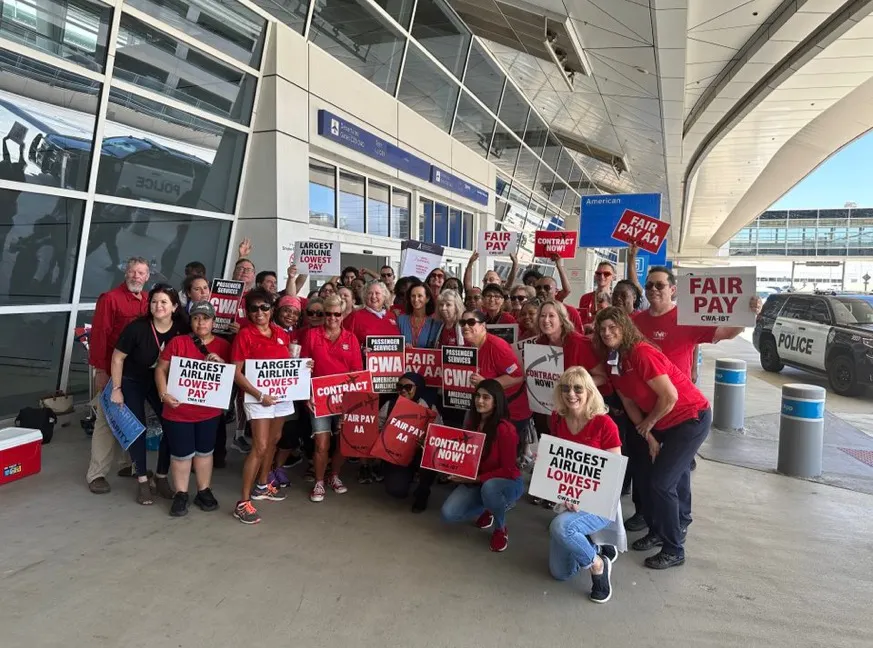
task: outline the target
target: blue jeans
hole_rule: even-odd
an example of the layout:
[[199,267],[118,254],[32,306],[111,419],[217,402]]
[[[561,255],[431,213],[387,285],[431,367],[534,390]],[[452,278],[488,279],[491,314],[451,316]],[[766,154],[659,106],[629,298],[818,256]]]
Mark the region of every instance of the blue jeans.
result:
[[444,521],[449,522],[457,522],[475,519],[487,510],[494,516],[496,529],[504,528],[507,508],[522,496],[524,489],[523,479],[520,477],[514,480],[501,478],[494,478],[487,481],[483,484],[463,484],[456,487],[443,504],[441,514]]
[[551,523],[549,529],[550,537],[549,566],[552,576],[558,580],[567,580],[577,573],[580,568],[587,569],[591,566],[597,554],[597,549],[590,541],[587,536],[600,530],[609,525],[610,521],[599,516],[579,511],[581,512],[565,512],[558,515]]
[[[122,377],[121,391],[126,405],[142,424],[146,425],[146,416],[145,403],[149,403],[156,414],[160,417],[162,410],[162,404],[158,395],[157,388],[153,379],[145,383],[133,378]],[[143,477],[147,476],[147,454],[146,439],[147,433],[145,430],[130,446],[129,451],[136,476]],[[163,434],[160,443],[157,470],[157,474],[166,475],[169,470],[170,456],[167,435]]]

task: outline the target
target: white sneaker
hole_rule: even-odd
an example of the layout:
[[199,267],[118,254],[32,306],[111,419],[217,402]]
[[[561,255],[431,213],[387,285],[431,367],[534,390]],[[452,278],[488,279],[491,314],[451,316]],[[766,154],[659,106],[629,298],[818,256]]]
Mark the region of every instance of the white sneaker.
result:
[[338,475],[334,474],[329,478],[328,483],[335,493],[340,494],[347,493],[348,489],[344,485]]
[[316,482],[311,492],[309,497],[310,501],[315,502],[322,502],[325,497],[326,490],[325,490],[324,482],[320,481]]

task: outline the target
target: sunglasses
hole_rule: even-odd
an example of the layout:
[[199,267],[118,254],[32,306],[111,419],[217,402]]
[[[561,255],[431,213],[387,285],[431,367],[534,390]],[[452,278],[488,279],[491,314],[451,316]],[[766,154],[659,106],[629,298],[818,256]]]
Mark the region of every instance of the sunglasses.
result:
[[380,273],[380,276],[385,278],[389,278],[393,277],[393,273]]
[[433,278],[444,279],[445,279],[445,275],[441,273],[436,273],[430,276]]
[[560,389],[563,394],[568,394],[572,391],[574,393],[578,396],[583,394],[585,388],[581,385],[569,385],[561,384]]
[[396,390],[399,392],[410,392],[415,389],[415,385],[411,383],[398,383],[396,386]]
[[255,313],[259,311],[263,312],[267,312],[271,310],[272,306],[263,303],[259,304],[249,305],[247,308],[247,312],[251,313]]
[[658,290],[662,290],[668,287],[670,284],[663,282],[647,282],[644,286],[646,290],[650,290],[654,289]]
[[324,311],[322,310],[311,310],[307,309],[306,311],[306,315],[310,317],[320,317],[324,315]]
[[527,300],[527,296],[523,295],[515,295],[510,297],[510,300],[516,302],[523,302]]
[[553,286],[549,285],[540,285],[535,288],[537,292],[550,292],[553,290]]
[[326,317],[342,318],[342,313],[340,312],[326,312],[325,310],[324,315]]
[[597,277],[612,277],[614,273],[608,272],[603,272],[597,271],[593,274]]
[[483,322],[475,318],[470,318],[468,319],[462,319],[457,323],[461,326],[473,327],[478,324],[482,324]]

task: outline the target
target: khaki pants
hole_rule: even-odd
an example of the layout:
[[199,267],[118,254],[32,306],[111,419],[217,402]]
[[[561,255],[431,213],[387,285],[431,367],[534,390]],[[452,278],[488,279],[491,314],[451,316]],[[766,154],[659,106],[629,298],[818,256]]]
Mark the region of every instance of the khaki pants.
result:
[[118,463],[119,468],[131,465],[129,455],[124,452],[113,435],[106,420],[97,395],[92,402],[96,413],[93,433],[91,439],[91,451],[90,462],[85,481],[89,484],[96,479],[101,477],[106,478],[112,468],[114,463]]

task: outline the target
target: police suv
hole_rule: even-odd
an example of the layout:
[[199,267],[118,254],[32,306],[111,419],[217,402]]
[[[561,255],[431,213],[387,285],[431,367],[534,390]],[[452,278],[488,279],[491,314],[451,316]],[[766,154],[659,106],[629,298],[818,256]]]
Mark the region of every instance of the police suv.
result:
[[873,297],[865,295],[839,295],[835,296],[791,293],[779,293],[768,297],[758,318],[753,335],[754,346],[759,351],[761,364],[766,371],[778,372],[786,365],[826,375],[833,390],[840,395],[857,395],[864,383],[873,383]]

